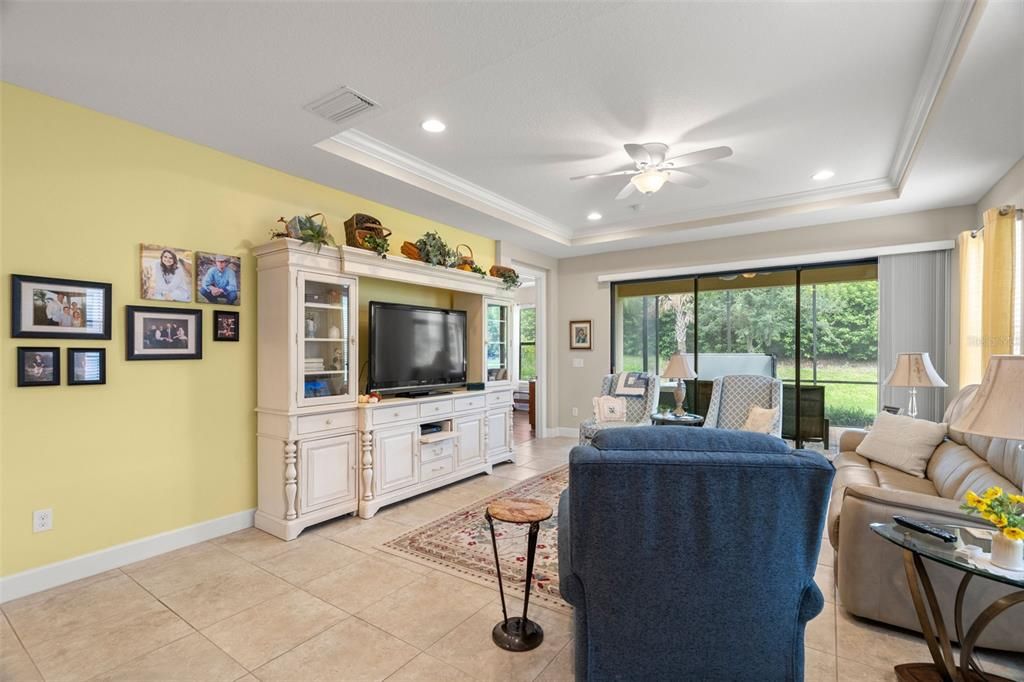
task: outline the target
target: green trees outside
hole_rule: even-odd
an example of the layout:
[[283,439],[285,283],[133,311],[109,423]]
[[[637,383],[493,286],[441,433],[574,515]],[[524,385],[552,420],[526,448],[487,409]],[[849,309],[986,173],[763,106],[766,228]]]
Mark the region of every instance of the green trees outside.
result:
[[527,381],[536,378],[536,308],[524,308],[519,310],[519,334],[520,342],[519,347],[520,351],[519,362],[519,377],[521,381]]

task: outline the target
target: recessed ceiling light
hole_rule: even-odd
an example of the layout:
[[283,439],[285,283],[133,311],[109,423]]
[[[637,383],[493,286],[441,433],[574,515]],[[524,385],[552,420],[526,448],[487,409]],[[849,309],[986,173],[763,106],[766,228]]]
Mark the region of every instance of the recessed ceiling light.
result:
[[441,121],[437,119],[427,119],[421,123],[421,126],[425,131],[433,133],[438,133],[442,132],[446,129],[446,125]]
[[815,173],[812,177],[812,179],[818,181],[822,181],[830,179],[836,175],[834,171],[828,169],[824,169]]
[[590,212],[587,216],[587,220],[596,221],[602,219],[602,214],[598,212],[594,211],[595,212]]

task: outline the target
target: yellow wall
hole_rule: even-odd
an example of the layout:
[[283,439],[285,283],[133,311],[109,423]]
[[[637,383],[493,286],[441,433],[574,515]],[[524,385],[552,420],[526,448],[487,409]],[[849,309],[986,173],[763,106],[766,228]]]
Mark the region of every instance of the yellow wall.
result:
[[[106,342],[10,338],[8,329],[0,337],[0,454],[0,534],[0,574],[5,575],[250,508],[255,505],[255,265],[248,248],[265,241],[278,216],[323,211],[336,238],[343,241],[343,220],[356,211],[375,215],[394,231],[393,248],[434,228],[451,243],[468,242],[485,268],[494,261],[494,242],[446,226],[8,84],[2,84],[1,168],[3,200],[0,302],[6,319],[11,273],[103,281],[113,283],[113,336]],[[199,361],[124,361],[124,305],[138,303],[139,242],[242,255],[241,343],[213,343],[211,305],[195,306],[204,309],[204,358]],[[84,346],[107,349],[107,385],[101,386],[16,388],[15,349],[19,345],[60,346]],[[368,285],[363,295],[406,297],[412,302],[436,303],[444,294],[416,292],[414,287]],[[31,534],[31,511],[49,507],[54,511],[54,531]]]

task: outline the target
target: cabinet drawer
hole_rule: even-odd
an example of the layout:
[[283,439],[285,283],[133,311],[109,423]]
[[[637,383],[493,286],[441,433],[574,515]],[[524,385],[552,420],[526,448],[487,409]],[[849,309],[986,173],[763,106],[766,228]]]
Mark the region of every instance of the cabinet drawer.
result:
[[418,418],[418,410],[417,405],[411,404],[398,406],[390,407],[379,407],[374,409],[373,414],[373,419],[376,424],[384,424]]
[[420,417],[430,417],[450,413],[452,410],[452,399],[427,403],[419,405],[419,413]]
[[457,398],[454,401],[454,410],[457,412],[463,412],[475,409],[483,409],[486,405],[486,395],[481,394],[479,395],[469,396]]
[[488,394],[488,405],[493,406],[511,404],[512,400],[512,395],[511,391],[498,391]]
[[356,424],[356,413],[352,410],[347,411],[331,412],[319,414],[302,416],[297,418],[297,433],[302,435],[325,431],[347,428],[354,428]]
[[424,481],[439,477],[453,472],[453,460],[450,456],[446,458],[429,462],[423,462],[421,465],[420,480]]
[[454,451],[453,440],[445,440],[432,443],[422,443],[420,446],[420,457],[422,462],[428,462],[445,457],[450,457]]

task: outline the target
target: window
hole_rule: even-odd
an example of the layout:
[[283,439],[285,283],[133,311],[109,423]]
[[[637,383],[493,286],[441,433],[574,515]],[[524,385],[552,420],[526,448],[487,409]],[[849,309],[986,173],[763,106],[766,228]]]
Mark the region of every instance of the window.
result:
[[[872,261],[837,265],[807,266],[760,271],[719,273],[673,279],[616,283],[613,288],[613,371],[642,371],[660,375],[672,353],[684,353],[699,380],[687,383],[686,409],[705,415],[714,377],[733,374],[761,374],[783,380],[783,435],[802,445],[804,440],[833,442],[829,429],[869,425],[877,410],[878,367],[877,362],[878,311],[877,262]],[[670,381],[664,381],[660,408],[674,407]]]
[[518,372],[520,381],[528,381],[536,379],[536,308],[532,306],[520,306],[518,310],[519,318],[519,355]]

